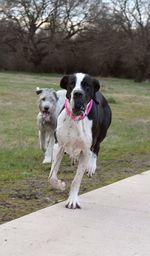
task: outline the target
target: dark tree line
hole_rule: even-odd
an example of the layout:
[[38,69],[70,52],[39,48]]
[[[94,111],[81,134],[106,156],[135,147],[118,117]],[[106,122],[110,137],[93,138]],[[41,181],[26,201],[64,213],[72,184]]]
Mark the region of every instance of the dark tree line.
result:
[[126,77],[135,79],[139,81],[150,78],[150,0],[109,0],[105,1],[97,0],[7,0],[0,0],[0,70],[7,70],[69,73],[77,71],[87,72],[94,75]]

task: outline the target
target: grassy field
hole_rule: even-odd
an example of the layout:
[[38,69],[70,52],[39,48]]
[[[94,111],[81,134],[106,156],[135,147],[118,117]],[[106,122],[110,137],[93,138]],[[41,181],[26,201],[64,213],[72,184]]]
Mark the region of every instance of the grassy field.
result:
[[[65,156],[61,165],[60,177],[65,180],[67,184],[67,188],[65,192],[54,191],[50,186],[47,179],[50,168],[49,164],[45,166],[41,164],[43,157],[38,145],[38,133],[36,125],[36,116],[38,112],[37,103],[37,97],[35,93],[35,86],[59,88],[59,81],[61,76],[40,74],[6,73],[0,73],[0,114],[1,118],[0,125],[0,224],[46,206],[49,206],[67,198],[70,183],[73,178],[75,171],[75,167],[71,165],[69,158]],[[97,171],[94,177],[90,180],[85,174],[81,186],[80,193],[84,193],[93,189],[98,188],[127,177],[150,169],[150,83],[136,83],[130,80],[116,79],[111,79],[101,79],[101,90],[110,103],[113,114],[113,120],[107,136],[101,147],[101,153],[98,160],[98,166]]]

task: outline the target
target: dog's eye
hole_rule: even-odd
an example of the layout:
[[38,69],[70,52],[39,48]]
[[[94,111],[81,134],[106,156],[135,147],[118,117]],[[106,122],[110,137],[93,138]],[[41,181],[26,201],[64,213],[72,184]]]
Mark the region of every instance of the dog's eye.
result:
[[83,87],[88,93],[89,89],[89,86],[86,82],[83,86]]
[[89,87],[89,84],[86,82],[85,81],[82,85],[85,89]]
[[46,100],[45,96],[43,99],[42,97],[42,101],[45,101]]

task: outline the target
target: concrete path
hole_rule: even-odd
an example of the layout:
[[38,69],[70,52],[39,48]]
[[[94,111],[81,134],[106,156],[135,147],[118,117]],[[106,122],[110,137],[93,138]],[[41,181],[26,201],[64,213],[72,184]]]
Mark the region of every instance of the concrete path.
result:
[[7,223],[0,226],[0,256],[150,256],[150,170],[140,175],[135,176],[85,194],[80,197],[82,208],[81,210],[69,210],[64,207],[64,202],[44,209],[15,220]]

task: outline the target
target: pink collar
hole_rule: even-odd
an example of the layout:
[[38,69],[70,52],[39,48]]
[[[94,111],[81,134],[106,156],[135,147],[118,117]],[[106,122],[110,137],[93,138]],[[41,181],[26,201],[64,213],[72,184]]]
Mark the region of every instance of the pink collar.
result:
[[73,115],[71,111],[69,110],[68,105],[68,100],[66,97],[65,104],[65,108],[69,117],[71,117],[72,120],[77,121],[84,119],[89,113],[91,109],[93,104],[93,100],[91,99],[89,103],[87,105],[85,112],[83,116],[79,115],[81,116],[77,116]]

